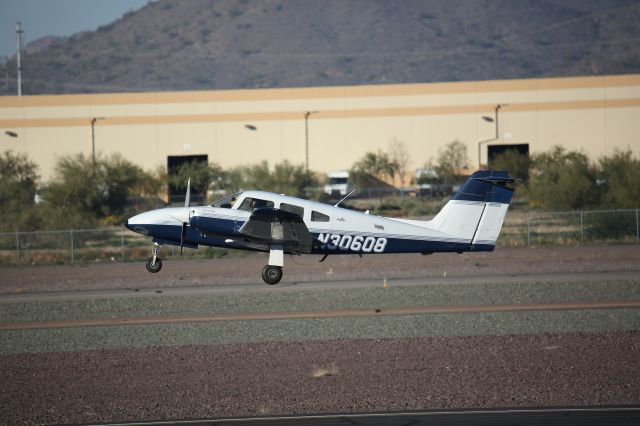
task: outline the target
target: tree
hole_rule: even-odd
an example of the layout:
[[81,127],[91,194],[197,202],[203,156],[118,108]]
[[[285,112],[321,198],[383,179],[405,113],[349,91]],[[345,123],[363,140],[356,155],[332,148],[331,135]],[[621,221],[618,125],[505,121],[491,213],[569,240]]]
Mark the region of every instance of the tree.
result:
[[41,189],[42,203],[41,210],[44,227],[57,228],[80,227],[93,227],[101,222],[105,224],[116,224],[124,221],[129,196],[153,195],[146,191],[152,191],[160,186],[158,180],[118,154],[105,158],[96,158],[95,170],[91,156],[78,155],[63,157],[57,162],[52,180]]
[[491,169],[508,171],[511,176],[517,179],[521,179],[526,182],[529,178],[529,169],[531,166],[531,159],[527,154],[522,154],[517,150],[513,149],[509,149],[497,155],[489,163]]
[[227,174],[227,178],[229,183],[236,186],[237,190],[246,189],[256,189],[276,192],[294,196],[306,196],[306,190],[319,184],[314,172],[306,170],[305,165],[295,165],[285,161],[275,164],[272,172],[266,161],[250,166],[245,166],[234,169]]
[[618,150],[614,152],[613,156],[603,158],[599,160],[601,172],[599,182],[604,186],[603,203],[607,208],[636,208],[640,207],[640,158],[634,156],[632,150],[628,149],[626,151]]
[[371,186],[371,177],[382,180],[389,180],[393,182],[393,180],[398,169],[398,165],[391,159],[389,155],[379,150],[378,153],[370,152],[365,153],[364,156],[353,165],[350,171],[350,178],[357,186]]
[[224,186],[224,172],[218,164],[214,163],[209,163],[201,161],[193,161],[182,164],[172,173],[167,176],[167,182],[172,190],[181,190],[186,193],[187,184],[190,178],[191,184],[191,191],[192,195],[199,194],[203,195],[203,200],[206,196],[208,189],[217,190],[227,190]]
[[405,147],[403,142],[398,140],[394,137],[391,142],[389,148],[391,161],[395,164],[397,173],[400,179],[401,187],[405,187],[405,179],[408,165],[410,160],[410,156]]
[[434,168],[443,183],[452,184],[458,182],[463,174],[463,172],[468,166],[468,157],[466,145],[459,141],[454,140],[439,150],[438,157]]
[[254,189],[272,191],[274,186],[269,168],[268,162],[263,160],[262,162],[249,166],[241,167],[240,171],[243,181],[242,189]]
[[274,190],[281,193],[297,196],[304,196],[306,188],[317,186],[318,182],[313,173],[313,172],[307,170],[302,164],[298,165],[293,165],[286,160],[282,162],[275,164],[273,174]]
[[551,210],[575,210],[599,205],[601,191],[596,184],[596,169],[589,161],[585,154],[573,151],[566,152],[562,147],[557,146],[548,152],[544,152],[533,156],[529,184],[529,190],[530,204],[535,208],[541,208]]
[[29,160],[25,154],[15,154],[11,151],[6,151],[0,155],[0,217],[2,217],[2,225],[0,225],[0,229],[7,230],[23,229],[28,228],[35,202],[36,188],[38,177],[36,164]]

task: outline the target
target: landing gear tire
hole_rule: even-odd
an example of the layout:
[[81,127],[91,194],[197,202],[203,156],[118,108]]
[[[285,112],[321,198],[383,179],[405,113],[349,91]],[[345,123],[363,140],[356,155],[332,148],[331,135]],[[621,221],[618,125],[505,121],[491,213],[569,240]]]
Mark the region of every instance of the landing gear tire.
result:
[[146,268],[149,272],[154,273],[155,273],[159,272],[162,268],[162,262],[160,258],[156,257],[154,262],[154,256],[150,257],[146,260]]
[[262,277],[265,283],[270,285],[274,285],[278,283],[281,279],[283,275],[282,267],[270,265],[266,265],[262,271]]

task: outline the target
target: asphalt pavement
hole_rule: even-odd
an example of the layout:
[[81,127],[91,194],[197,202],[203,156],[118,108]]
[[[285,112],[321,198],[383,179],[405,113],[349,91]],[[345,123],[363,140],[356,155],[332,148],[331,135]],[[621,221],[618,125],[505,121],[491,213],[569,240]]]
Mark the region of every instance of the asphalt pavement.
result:
[[559,426],[582,425],[640,425],[640,407],[608,407],[580,408],[570,407],[568,408],[517,408],[493,410],[465,410],[398,413],[342,414],[307,416],[211,419],[138,422],[122,423],[108,423],[100,425],[120,426],[141,425],[158,426],[162,425],[219,426],[334,426],[357,425],[377,426],[424,425],[456,426],[461,425],[489,426],[496,425],[540,425]]
[[608,272],[518,274],[482,275],[459,277],[421,278],[401,278],[384,280],[376,279],[366,279],[335,281],[312,281],[297,283],[284,283],[274,286],[270,286],[263,283],[257,284],[237,284],[202,286],[190,286],[155,288],[136,288],[134,283],[127,289],[85,290],[54,292],[8,294],[0,296],[0,304],[61,300],[59,301],[108,298],[138,298],[164,296],[200,296],[249,291],[282,292],[304,290],[351,289],[352,288],[373,288],[387,286],[407,287],[437,285],[533,283],[540,282],[549,283],[602,282],[638,279],[638,271],[616,271]]

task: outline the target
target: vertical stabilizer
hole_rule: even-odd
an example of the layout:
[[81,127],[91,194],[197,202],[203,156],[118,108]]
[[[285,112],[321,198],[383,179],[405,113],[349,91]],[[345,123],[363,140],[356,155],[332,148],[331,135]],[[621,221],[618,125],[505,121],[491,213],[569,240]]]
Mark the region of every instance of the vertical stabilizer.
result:
[[464,183],[460,189],[430,223],[431,227],[441,232],[451,235],[452,239],[468,242],[471,250],[492,250],[495,244],[502,226],[514,190],[506,185],[516,181],[504,171],[481,170],[476,172]]

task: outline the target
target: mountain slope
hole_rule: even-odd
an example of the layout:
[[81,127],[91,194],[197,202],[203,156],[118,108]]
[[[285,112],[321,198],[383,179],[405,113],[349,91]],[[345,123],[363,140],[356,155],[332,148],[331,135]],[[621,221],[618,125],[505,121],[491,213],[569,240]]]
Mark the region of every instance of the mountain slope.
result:
[[[213,89],[342,85],[521,78],[544,76],[619,74],[640,72],[640,2],[633,0],[586,1],[570,0],[403,0],[238,0],[194,0],[182,1],[160,0],[97,30],[55,40],[24,55],[24,93],[63,93]],[[10,73],[16,67],[10,62]]]

